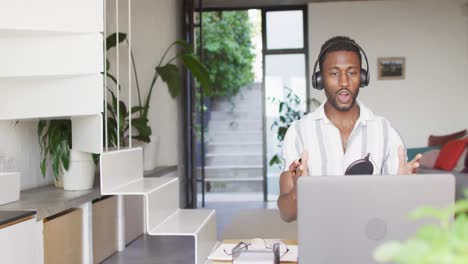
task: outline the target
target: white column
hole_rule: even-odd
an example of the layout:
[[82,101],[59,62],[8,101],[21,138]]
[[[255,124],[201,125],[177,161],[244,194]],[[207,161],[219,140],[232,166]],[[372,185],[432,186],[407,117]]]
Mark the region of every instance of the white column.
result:
[[82,264],[93,264],[93,250],[92,215],[92,202],[88,202],[81,205],[80,207],[82,210]]
[[117,205],[117,247],[118,251],[123,251],[125,248],[126,243],[125,242],[125,222],[124,201],[124,196],[118,194],[117,199],[118,202]]

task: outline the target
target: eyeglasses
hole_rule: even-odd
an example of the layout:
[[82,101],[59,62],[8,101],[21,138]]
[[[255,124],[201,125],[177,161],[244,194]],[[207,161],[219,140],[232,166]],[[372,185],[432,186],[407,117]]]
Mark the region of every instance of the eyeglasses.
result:
[[280,259],[290,251],[286,243],[280,240],[272,240],[267,242],[265,239],[255,239],[250,242],[241,242],[236,245],[230,252],[224,248],[224,253],[228,256],[232,256],[236,259],[241,252],[267,252],[271,251],[275,254],[278,253],[278,259]]

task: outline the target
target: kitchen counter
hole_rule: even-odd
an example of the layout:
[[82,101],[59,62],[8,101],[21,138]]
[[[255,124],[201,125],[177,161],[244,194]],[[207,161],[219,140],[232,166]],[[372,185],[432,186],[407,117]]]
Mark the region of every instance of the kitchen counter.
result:
[[30,217],[35,215],[37,213],[34,211],[0,211],[0,229],[4,227],[9,225],[9,224],[25,218],[30,218]]
[[20,192],[20,200],[18,201],[0,206],[0,213],[3,211],[33,211],[33,213],[37,213],[37,221],[40,221],[48,217],[70,209],[79,207],[83,204],[101,198],[100,189],[98,185],[92,189],[83,191],[65,191],[62,189],[57,188],[52,185],[45,186],[22,191]]

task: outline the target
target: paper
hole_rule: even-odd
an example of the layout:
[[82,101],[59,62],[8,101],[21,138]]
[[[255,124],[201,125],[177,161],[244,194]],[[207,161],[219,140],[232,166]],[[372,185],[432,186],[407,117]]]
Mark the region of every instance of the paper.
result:
[[[208,258],[209,260],[216,261],[233,261],[231,253],[232,249],[238,244],[226,243],[222,243]],[[279,261],[286,262],[297,262],[298,256],[298,245],[287,245],[287,249],[282,247],[281,248],[280,256],[283,255]],[[249,250],[268,250],[264,246],[270,247],[275,241],[279,241],[279,239],[264,239],[266,240],[261,239],[262,243],[258,243],[259,239],[255,239],[251,240],[244,241],[250,243]]]

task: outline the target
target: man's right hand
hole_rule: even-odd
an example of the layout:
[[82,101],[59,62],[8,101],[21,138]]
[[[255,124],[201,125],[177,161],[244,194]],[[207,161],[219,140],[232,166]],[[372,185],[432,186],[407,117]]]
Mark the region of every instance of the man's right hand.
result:
[[297,180],[300,176],[304,176],[308,174],[308,153],[305,149],[302,154],[301,159],[297,160],[296,160],[289,166],[289,170],[291,173],[293,181],[294,187],[296,187],[297,181]]

